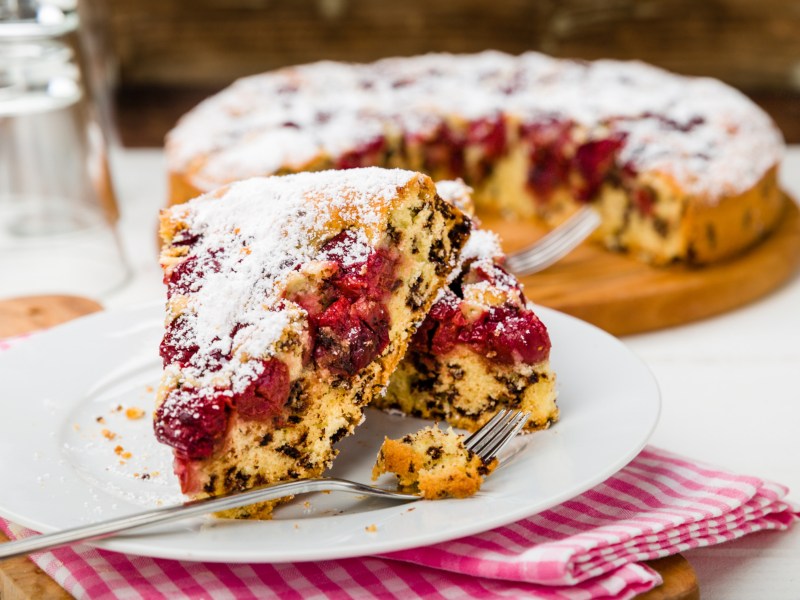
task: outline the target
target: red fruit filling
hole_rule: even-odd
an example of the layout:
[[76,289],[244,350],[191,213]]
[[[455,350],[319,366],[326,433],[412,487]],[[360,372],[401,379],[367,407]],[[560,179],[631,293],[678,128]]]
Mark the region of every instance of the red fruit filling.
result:
[[176,265],[171,271],[168,277],[165,275],[165,282],[168,286],[167,290],[168,298],[175,294],[188,294],[198,290],[207,274],[219,272],[220,266],[219,262],[215,257],[220,251],[211,251],[206,257],[191,256]]
[[180,316],[168,325],[164,336],[159,347],[160,355],[162,357],[164,366],[174,363],[178,363],[181,367],[186,366],[199,349],[197,345],[186,342],[191,339],[189,323],[184,317]]
[[608,138],[586,142],[577,148],[573,161],[574,167],[582,178],[582,183],[575,191],[576,197],[581,200],[588,201],[595,197],[601,186],[611,173],[615,166],[615,157],[624,140],[624,135],[619,134]]
[[644,216],[651,216],[653,212],[656,199],[654,191],[648,187],[640,187],[633,192],[634,204],[640,213]]
[[505,122],[501,116],[494,119],[481,119],[470,123],[467,132],[467,143],[472,146],[477,146],[481,148],[482,153],[481,157],[476,165],[471,177],[472,183],[479,184],[491,173],[494,163],[507,152],[507,136]]
[[529,140],[531,147],[529,162],[530,166],[527,177],[527,183],[538,199],[546,201],[557,188],[569,184],[570,162],[566,155],[567,148],[570,142],[570,131],[573,123],[566,121],[551,120],[527,125],[522,128],[521,137]]
[[[603,183],[613,178],[616,173],[623,177],[626,173],[625,168],[617,169],[616,158],[618,151],[624,143],[625,137],[624,133],[614,133],[610,137],[586,142],[574,149],[570,134],[573,124],[568,121],[553,120],[523,126],[521,136],[529,141],[531,148],[529,160],[530,165],[527,177],[527,184],[538,200],[547,201],[556,189],[569,186],[576,199],[589,202],[596,196]],[[571,177],[574,172],[579,175],[578,181]]]
[[[551,344],[546,328],[532,311],[524,307],[525,299],[518,282],[497,264],[474,263],[465,269],[463,277],[455,280],[443,298],[435,303],[416,335],[412,343],[416,349],[439,355],[447,354],[458,344],[466,344],[479,354],[505,364],[520,362],[531,364],[537,363],[548,358]],[[490,308],[474,320],[468,320],[460,308],[463,296],[462,285],[486,281],[500,288],[519,290],[522,307],[508,303]]]
[[414,347],[438,355],[448,354],[457,344],[465,344],[478,354],[505,364],[523,363],[534,364],[548,358],[551,345],[546,328],[532,311],[509,304],[492,307],[474,321],[468,321],[460,309],[460,300],[450,292],[434,306],[413,340]]
[[386,142],[385,138],[381,136],[349,152],[345,153],[339,157],[335,165],[335,169],[348,169],[360,167],[375,166],[382,164],[382,159],[386,146]]
[[319,367],[328,369],[331,373],[350,376],[367,366],[388,344],[389,317],[382,304],[365,298],[352,303],[350,299],[341,297],[315,319],[316,336],[313,357]]
[[155,432],[157,440],[174,448],[177,456],[187,459],[201,459],[211,455],[217,442],[222,438],[227,428],[230,399],[222,394],[217,394],[211,397],[201,397],[195,389],[177,389],[172,392],[158,408],[155,418]]
[[334,375],[351,376],[368,364],[388,346],[390,321],[384,302],[389,293],[396,285],[395,269],[398,259],[396,252],[387,248],[374,249],[358,239],[356,232],[345,230],[330,240],[321,248],[320,259],[330,261],[333,272],[314,293],[301,294],[293,299],[308,312],[314,346],[312,355],[318,367],[326,369]]
[[472,145],[480,145],[485,156],[490,159],[494,160],[505,154],[507,147],[507,140],[505,122],[501,116],[494,119],[481,119],[470,123],[467,132],[467,142]]
[[464,154],[466,143],[465,135],[453,130],[442,122],[431,135],[425,137],[413,136],[406,142],[411,145],[422,145],[421,151],[424,171],[428,173],[433,173],[447,177],[453,177],[464,176]]
[[264,369],[261,374],[256,377],[242,393],[235,395],[232,401],[240,417],[246,420],[252,420],[265,421],[280,415],[289,395],[290,383],[288,368],[283,362],[275,358],[263,361]]

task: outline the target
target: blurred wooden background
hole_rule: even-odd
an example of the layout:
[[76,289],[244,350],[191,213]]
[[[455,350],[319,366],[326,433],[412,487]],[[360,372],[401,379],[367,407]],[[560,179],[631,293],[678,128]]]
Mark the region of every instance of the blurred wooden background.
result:
[[514,53],[535,49],[559,57],[640,59],[682,74],[714,76],[744,91],[773,115],[789,141],[800,142],[800,3],[787,0],[545,0],[405,0],[399,3],[376,0],[85,0],[116,59],[117,111],[124,142],[129,145],[156,145],[177,117],[203,98],[229,84],[237,77],[286,65],[322,59],[364,61],[395,55],[410,55],[432,51],[471,52],[492,48]]

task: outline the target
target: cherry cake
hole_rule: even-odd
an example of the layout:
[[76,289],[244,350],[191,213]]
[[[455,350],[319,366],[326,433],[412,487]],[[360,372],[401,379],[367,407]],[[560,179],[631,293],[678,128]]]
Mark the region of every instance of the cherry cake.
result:
[[260,175],[377,165],[422,171],[437,179],[461,177],[474,188],[479,214],[498,213],[517,220],[531,218],[555,226],[584,204],[592,204],[603,218],[595,237],[610,249],[624,251],[653,264],[683,263],[700,264],[726,259],[756,242],[776,225],[786,201],[777,184],[777,168],[785,148],[780,134],[768,116],[741,93],[713,79],[681,77],[639,62],[558,60],[534,52],[512,57],[495,51],[472,55],[439,54],[382,60],[371,64],[317,63],[287,68],[242,79],[190,111],[167,136],[166,152],[171,178],[171,203],[179,203],[230,181]]
[[[475,431],[502,408],[522,409],[531,413],[524,431],[531,431],[547,428],[558,419],[556,379],[549,362],[551,343],[547,330],[524,295],[521,284],[503,268],[504,257],[496,233],[475,228],[461,254],[459,268],[453,272],[449,285],[441,291],[435,303],[415,335],[406,356],[391,379],[387,394],[374,400],[375,405],[423,418],[445,421],[455,427]],[[468,188],[455,182],[441,182],[436,185],[442,196],[469,211]]]
[[[160,349],[164,367],[154,419],[156,438],[174,449],[175,467],[183,492],[193,497],[215,495],[271,482],[319,476],[337,455],[333,445],[360,424],[364,407],[384,392],[390,376],[456,264],[470,231],[470,219],[439,197],[430,177],[408,171],[369,168],[247,179],[161,212],[162,262],[168,295],[166,329]],[[227,517],[269,518],[275,501],[229,511]]]

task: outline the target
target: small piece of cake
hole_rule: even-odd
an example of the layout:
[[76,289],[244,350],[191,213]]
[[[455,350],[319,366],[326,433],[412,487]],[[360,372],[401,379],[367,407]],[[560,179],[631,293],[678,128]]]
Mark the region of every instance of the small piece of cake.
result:
[[[473,431],[478,429],[502,408],[520,409],[531,413],[524,431],[544,429],[557,420],[555,375],[550,368],[549,357],[551,344],[547,330],[525,298],[520,283],[501,266],[504,258],[497,236],[489,230],[474,230],[462,253],[460,269],[454,271],[449,287],[443,290],[416,335],[406,356],[391,379],[387,394],[374,400],[375,406],[396,410],[418,417],[445,421],[453,426]],[[447,201],[457,200],[462,208],[469,211],[469,188],[455,182],[439,182],[436,188]]]
[[[432,180],[418,173],[370,168],[251,179],[231,185],[161,213],[162,263],[168,296],[166,331],[160,348],[165,367],[154,416],[156,437],[174,449],[176,470],[184,493],[194,497],[216,495],[271,482],[319,476],[335,457],[334,443],[352,432],[362,419],[363,408],[384,390],[390,376],[455,264],[470,231],[469,219],[438,196]],[[275,502],[228,511],[230,516],[267,518]]]
[[498,214],[518,221],[533,218],[549,226],[557,225],[580,207],[591,203],[603,219],[594,237],[611,249],[624,251],[658,266],[678,262],[705,264],[735,255],[763,238],[778,223],[786,203],[778,184],[778,166],[785,150],[781,134],[767,114],[738,91],[714,79],[679,76],[639,62],[562,60],[531,52],[515,56],[489,51],[471,55],[434,54],[386,59],[369,64],[350,64],[327,61],[290,67],[241,79],[190,111],[167,136],[166,153],[170,177],[170,202],[180,202],[233,180],[257,175],[374,165],[406,168],[424,172],[436,179],[463,178],[474,190],[479,214]]
[[463,435],[457,434],[450,428],[445,432],[435,425],[408,435],[399,440],[385,438],[372,473],[373,481],[385,473],[395,473],[398,478],[398,485],[404,492],[417,493],[426,499],[463,498],[473,495],[480,489],[484,478],[494,470],[498,463],[497,457],[486,463],[476,454],[465,447]]

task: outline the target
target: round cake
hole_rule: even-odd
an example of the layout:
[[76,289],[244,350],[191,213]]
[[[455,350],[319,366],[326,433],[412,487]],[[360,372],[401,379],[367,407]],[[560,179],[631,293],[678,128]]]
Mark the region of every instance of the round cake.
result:
[[229,182],[253,176],[366,166],[400,167],[424,172],[436,179],[462,178],[474,189],[478,214],[499,213],[515,219],[532,218],[554,226],[587,202],[596,208],[604,220],[595,237],[611,249],[627,251],[655,265],[682,262],[699,264],[720,260],[743,250],[764,236],[780,218],[785,202],[777,183],[777,170],[784,148],[782,137],[768,116],[737,90],[713,79],[681,77],[638,62],[557,60],[534,52],[513,56],[493,51],[472,55],[439,54],[382,60],[371,64],[317,63],[287,68],[242,79],[190,111],[168,135],[166,143],[171,203],[178,203]]

